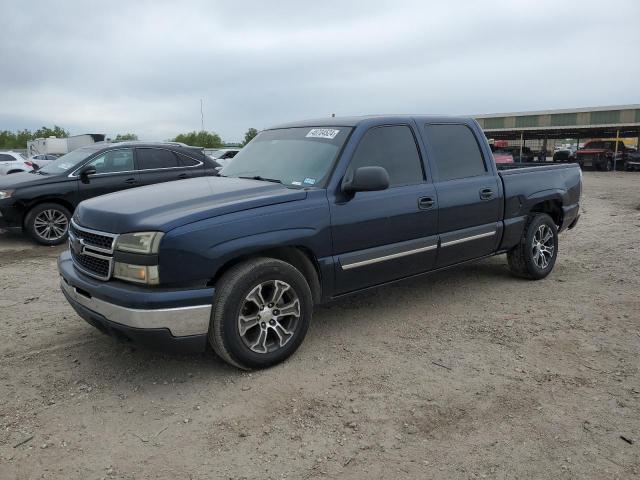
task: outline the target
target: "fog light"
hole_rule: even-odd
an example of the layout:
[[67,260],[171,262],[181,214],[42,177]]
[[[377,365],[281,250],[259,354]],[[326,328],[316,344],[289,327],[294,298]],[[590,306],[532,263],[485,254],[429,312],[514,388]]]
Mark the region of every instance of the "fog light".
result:
[[145,266],[116,262],[115,261],[113,277],[116,278],[127,281],[154,285],[159,283],[158,266]]

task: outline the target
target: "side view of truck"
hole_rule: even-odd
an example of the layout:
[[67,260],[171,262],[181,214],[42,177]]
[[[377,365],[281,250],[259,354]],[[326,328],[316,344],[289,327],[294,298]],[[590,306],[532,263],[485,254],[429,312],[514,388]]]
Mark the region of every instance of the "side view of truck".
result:
[[577,225],[583,179],[578,164],[507,164],[497,167],[484,134],[474,119],[454,117],[414,116],[371,116],[301,121],[263,130],[215,177],[203,177],[128,190],[83,201],[74,212],[69,231],[69,248],[58,260],[62,291],[77,313],[89,323],[109,335],[159,348],[202,351],[210,347],[225,361],[242,369],[264,368],[285,360],[301,345],[311,321],[314,305],[367,289],[437,271],[493,255],[506,254],[510,270],[517,276],[538,281],[551,273],[558,254],[558,233]]

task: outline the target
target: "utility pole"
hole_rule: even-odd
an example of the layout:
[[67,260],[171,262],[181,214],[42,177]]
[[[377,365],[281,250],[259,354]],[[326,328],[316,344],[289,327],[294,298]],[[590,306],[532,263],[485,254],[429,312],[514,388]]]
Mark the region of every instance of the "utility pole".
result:
[[201,120],[201,131],[204,131],[204,124],[203,107],[203,99],[200,99]]

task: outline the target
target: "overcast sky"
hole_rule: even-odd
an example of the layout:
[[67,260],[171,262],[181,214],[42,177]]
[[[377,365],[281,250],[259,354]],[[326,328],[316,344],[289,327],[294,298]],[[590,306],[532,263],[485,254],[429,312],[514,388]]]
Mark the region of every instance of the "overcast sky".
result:
[[640,103],[640,1],[540,1],[455,1],[334,1],[306,2],[302,0],[253,1],[84,1],[44,2],[0,0],[0,129],[11,130],[57,124],[74,133],[137,133],[141,139],[163,140],[182,132],[200,129],[200,99],[204,100],[204,127],[220,134],[225,141],[239,141],[249,126],[261,129],[280,122],[331,115],[355,115],[371,113],[438,113],[465,114]]

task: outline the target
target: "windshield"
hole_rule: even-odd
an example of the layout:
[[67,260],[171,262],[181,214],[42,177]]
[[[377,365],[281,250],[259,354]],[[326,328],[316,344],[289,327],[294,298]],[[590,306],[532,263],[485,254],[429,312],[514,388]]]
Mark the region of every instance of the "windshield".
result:
[[99,146],[93,145],[75,150],[60,157],[38,170],[41,173],[55,175],[64,173],[72,169],[91,155],[105,146],[103,145]]
[[302,127],[263,131],[235,155],[228,165],[221,170],[221,175],[231,177],[256,177],[279,181],[288,186],[322,186],[326,180],[332,165],[351,130],[347,127],[326,127],[320,128]]

